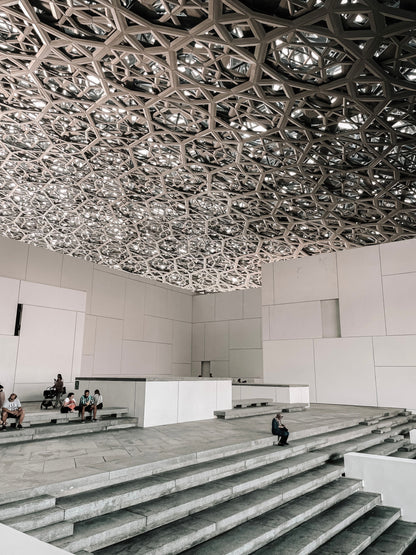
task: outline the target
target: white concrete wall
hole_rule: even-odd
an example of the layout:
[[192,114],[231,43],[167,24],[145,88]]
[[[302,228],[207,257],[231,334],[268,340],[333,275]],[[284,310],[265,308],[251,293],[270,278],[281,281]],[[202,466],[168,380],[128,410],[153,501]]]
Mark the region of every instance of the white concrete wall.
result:
[[[191,376],[192,294],[139,277],[0,237],[0,381],[8,393],[13,389],[25,400],[41,398],[44,387],[51,385],[57,372],[62,372],[67,387],[72,387],[75,375],[112,375],[117,376],[174,375]],[[17,303],[24,304],[21,337],[13,337]]]
[[198,376],[201,372],[201,361],[210,361],[211,374],[215,377],[229,377],[262,378],[262,343],[261,288],[227,293],[221,293],[193,296],[192,359],[192,376]]
[[404,407],[416,410],[416,238],[395,243],[354,249],[265,265],[263,269],[262,303],[263,323],[264,381],[279,383],[306,383],[310,384],[311,400],[316,402]]
[[402,519],[406,521],[416,522],[416,505],[415,501],[416,481],[416,461],[412,459],[402,459],[394,457],[372,455],[361,453],[347,453],[344,457],[345,473],[346,477],[362,480],[364,491],[382,494],[382,501],[384,505],[396,507],[400,508],[402,512]]

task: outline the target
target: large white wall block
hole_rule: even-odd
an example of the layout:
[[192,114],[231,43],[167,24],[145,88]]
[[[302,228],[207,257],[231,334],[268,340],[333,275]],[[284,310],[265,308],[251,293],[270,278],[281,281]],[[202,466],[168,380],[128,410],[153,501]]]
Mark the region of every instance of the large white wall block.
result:
[[193,298],[193,323],[214,321],[215,307],[215,294],[209,294],[207,295],[198,295]]
[[315,362],[317,397],[317,403],[332,403],[366,405],[377,405],[376,385],[375,381],[372,338],[338,338],[314,340],[315,352]]
[[192,342],[191,340],[192,348],[192,361],[201,361],[205,360],[205,324],[202,323],[192,324]]
[[376,367],[376,373],[378,400],[380,406],[387,406],[403,408],[411,410],[416,410],[416,364],[415,366],[395,367],[392,366]]
[[243,318],[260,318],[261,316],[262,305],[261,294],[261,287],[253,289],[247,289],[243,291]]
[[314,347],[312,339],[297,340],[267,341],[263,342],[263,377],[265,383],[298,384],[305,384],[309,385],[310,391],[310,398],[312,402],[316,402],[315,374],[314,365]]
[[0,335],[14,335],[14,330],[15,326],[19,291],[20,281],[18,280],[0,277]]
[[[123,341],[122,346],[122,352],[121,373],[124,375],[130,375],[134,376],[139,373],[140,369],[144,369],[144,374],[151,375],[156,372],[156,351],[159,346],[155,343],[140,341]],[[99,370],[94,374],[99,375]]]
[[401,336],[394,336],[374,337],[373,339],[375,363],[376,366],[416,366],[416,335],[405,335]]
[[[188,363],[191,359],[191,332],[192,324],[185,322],[179,322],[175,321],[173,324],[173,350],[172,355],[174,363]],[[188,374],[182,374],[185,375],[190,375]]]
[[215,319],[218,321],[242,319],[243,315],[243,291],[231,291],[233,292],[215,294]]
[[14,389],[16,365],[19,340],[19,337],[7,335],[8,336],[0,335],[0,384],[3,385],[6,395],[9,395]]
[[261,334],[261,321],[258,317],[253,319],[239,320],[233,320],[229,322],[230,340],[229,344],[231,349],[261,348],[262,339]]
[[61,278],[63,258],[62,254],[45,249],[32,246],[30,246],[28,254],[26,276],[27,281],[51,285],[60,286],[61,282]]
[[322,327],[321,306],[319,301],[308,302],[276,305],[270,307],[270,340],[287,339],[319,338],[322,337]]
[[224,360],[228,359],[229,340],[228,333],[228,322],[210,322],[205,325],[205,345],[204,360],[210,361],[213,360]]
[[274,304],[274,271],[275,263],[262,264],[262,286],[261,291],[262,301],[262,305],[270,305]]
[[98,317],[96,325],[95,353],[94,362],[94,372],[96,375],[100,373],[105,374],[120,374],[122,343],[122,321],[117,319]]
[[94,270],[91,308],[91,314],[112,318],[122,319],[124,315],[125,289],[125,280],[119,277],[106,272]]
[[7,238],[1,237],[0,242],[0,275],[3,276],[18,279],[25,279],[26,275],[27,261],[29,246],[21,242],[12,240]]
[[387,329],[387,335],[416,334],[416,273],[407,273],[409,274],[393,275],[383,277],[384,294]]
[[416,272],[416,239],[409,239],[411,240],[400,241],[391,243],[387,243],[380,245],[382,272],[383,275],[407,273],[410,272]]
[[126,282],[126,290],[123,329],[123,338],[126,340],[142,340],[144,336],[144,311],[145,285],[142,283],[128,279]]
[[238,350],[229,350],[229,370],[231,376],[248,377],[255,377],[261,378],[263,374],[262,370],[263,364],[262,359],[263,353],[262,349],[238,349]]
[[[93,263],[85,261],[81,259],[68,256],[64,256],[63,258],[61,282],[61,287],[80,291],[85,291],[87,294],[87,298],[91,303],[91,298],[93,279]],[[87,311],[89,311],[91,307],[87,304]]]
[[154,285],[146,285],[145,302],[145,314],[165,318],[169,318],[171,315],[171,311],[169,301],[169,293],[168,289]]
[[[25,306],[23,312],[16,372],[16,384],[39,384],[45,382],[53,385],[53,378],[59,371],[66,381],[72,374],[72,370],[76,324],[76,312],[56,309],[32,306]],[[38,399],[42,393],[38,391]]]
[[380,265],[379,246],[347,250],[337,253],[339,289],[339,300],[341,327],[341,337],[351,337],[381,335],[386,335],[383,304],[383,296]]
[[291,260],[282,261],[275,264],[274,271],[274,302],[277,304],[338,298],[338,291],[336,261],[336,257],[334,253],[318,255]]
[[174,291],[168,291],[169,300],[170,308],[170,318],[176,320],[187,322],[192,322],[192,302],[193,296],[190,294],[181,293]]
[[341,334],[340,323],[339,304],[338,299],[333,299],[329,300],[321,300],[322,324],[322,331],[323,337],[340,337]]
[[172,327],[172,321],[165,318],[161,318],[150,316],[145,316],[144,321],[144,340],[149,341],[161,343],[172,343],[172,336],[173,332]]
[[86,292],[47,285],[22,281],[20,287],[19,302],[26,306],[27,305],[42,306],[52,308],[56,308],[84,312],[86,304]]

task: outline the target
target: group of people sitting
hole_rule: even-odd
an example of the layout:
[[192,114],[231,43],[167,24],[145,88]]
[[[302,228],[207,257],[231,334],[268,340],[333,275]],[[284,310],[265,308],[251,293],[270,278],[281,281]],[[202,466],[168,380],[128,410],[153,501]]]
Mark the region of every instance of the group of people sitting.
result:
[[103,408],[103,398],[98,389],[97,388],[92,396],[89,390],[85,390],[83,395],[81,396],[78,406],[74,395],[71,391],[65,399],[61,408],[61,413],[73,413],[78,412],[81,417],[81,422],[85,423],[85,412],[89,413],[91,421],[96,421],[96,414],[98,410]]
[[1,418],[1,430],[4,431],[6,430],[6,422],[9,416],[10,416],[16,419],[18,429],[22,429],[22,424],[25,414],[20,402],[15,393],[11,393],[11,394],[7,399],[2,385],[0,385],[0,396]]

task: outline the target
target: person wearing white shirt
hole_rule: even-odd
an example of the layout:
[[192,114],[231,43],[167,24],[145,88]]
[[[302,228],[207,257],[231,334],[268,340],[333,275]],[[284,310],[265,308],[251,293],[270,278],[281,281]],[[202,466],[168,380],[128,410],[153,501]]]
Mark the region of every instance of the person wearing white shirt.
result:
[[11,416],[15,418],[18,422],[17,427],[18,429],[22,429],[22,424],[25,414],[24,410],[22,409],[21,404],[15,393],[12,393],[9,397],[7,401],[4,402],[2,409],[1,419],[2,421],[2,431],[6,431],[6,422],[8,417]]

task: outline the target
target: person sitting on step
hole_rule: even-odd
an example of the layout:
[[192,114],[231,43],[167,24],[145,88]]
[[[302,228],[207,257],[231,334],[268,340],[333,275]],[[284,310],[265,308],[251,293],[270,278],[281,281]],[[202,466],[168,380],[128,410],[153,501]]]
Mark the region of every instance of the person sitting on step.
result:
[[84,423],[85,421],[84,416],[85,418],[85,412],[89,412],[91,420],[96,421],[96,414],[97,408],[94,402],[94,397],[90,394],[89,390],[85,390],[83,396],[81,396],[80,401],[79,407],[78,407],[81,418],[81,422]]
[[281,446],[288,445],[287,441],[289,436],[289,432],[287,428],[282,423],[282,419],[283,417],[281,413],[277,413],[275,417],[273,418],[272,423],[272,434],[279,436],[279,441],[277,445]]
[[79,408],[76,406],[76,402],[73,392],[69,393],[67,399],[66,397],[61,408],[61,413],[67,413],[69,412],[74,413]]
[[2,409],[1,417],[2,423],[2,431],[6,431],[6,422],[8,417],[10,416],[14,418],[18,421],[17,428],[22,430],[22,424],[25,414],[24,410],[22,409],[21,404],[15,393],[12,393],[9,397],[7,401],[4,402]]
[[94,404],[98,410],[103,408],[103,397],[98,389],[97,388],[94,392]]
[[5,396],[4,389],[2,385],[0,385],[0,409],[2,408],[5,401]]

